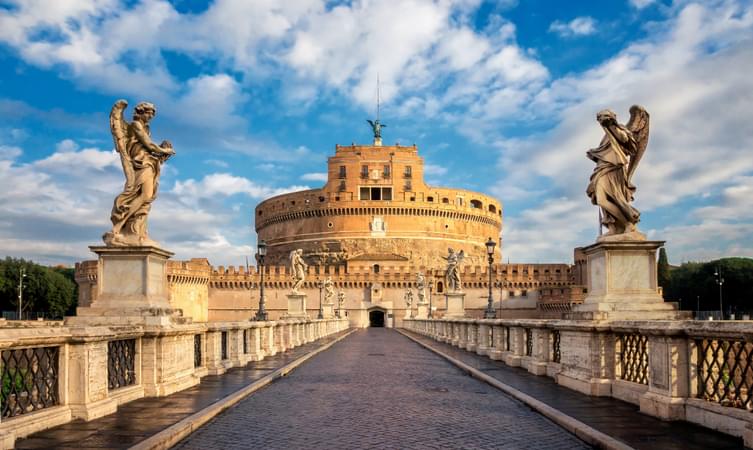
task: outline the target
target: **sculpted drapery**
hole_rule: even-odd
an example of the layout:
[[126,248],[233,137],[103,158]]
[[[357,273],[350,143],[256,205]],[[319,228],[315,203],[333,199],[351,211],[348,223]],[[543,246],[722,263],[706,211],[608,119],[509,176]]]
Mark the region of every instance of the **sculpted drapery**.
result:
[[104,243],[111,246],[142,246],[146,245],[157,246],[147,235],[147,216],[157,195],[161,164],[175,153],[169,141],[163,141],[159,146],[151,140],[149,123],[156,114],[156,108],[152,103],[140,102],[134,109],[133,121],[129,123],[122,117],[127,104],[125,100],[119,100],[112,108],[110,116],[111,129],[116,149],[119,153],[126,180],[122,193],[115,198],[111,214],[112,230],[103,236]]
[[649,114],[640,106],[635,105],[630,109],[631,117],[626,125],[619,124],[615,113],[609,110],[600,111],[597,115],[597,120],[604,130],[605,135],[598,147],[587,151],[587,157],[596,163],[586,191],[592,203],[600,207],[601,225],[607,228],[607,235],[613,235],[636,232],[636,225],[640,219],[640,212],[631,205],[635,188],[631,180],[637,166],[645,151],[648,139],[649,127]]
[[308,267],[303,258],[303,249],[292,250],[290,254],[290,261],[292,276],[294,283],[292,289],[292,293],[299,294],[299,289],[302,285],[305,279],[306,269]]

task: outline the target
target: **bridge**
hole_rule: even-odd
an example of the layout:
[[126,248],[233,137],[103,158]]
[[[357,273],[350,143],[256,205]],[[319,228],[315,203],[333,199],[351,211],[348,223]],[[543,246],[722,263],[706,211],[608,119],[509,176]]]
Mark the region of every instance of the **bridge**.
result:
[[[729,428],[740,418],[750,420],[750,411],[710,398],[684,398],[687,413],[704,401],[708,412],[718,411],[717,423],[694,424],[686,420],[664,420],[642,411],[644,404],[625,394],[632,388],[645,395],[661,374],[639,364],[628,372],[629,358],[640,360],[646,355],[625,356],[625,331],[613,324],[613,330],[598,330],[602,336],[612,336],[618,352],[613,354],[617,372],[611,375],[612,395],[593,396],[576,390],[546,372],[568,373],[565,367],[575,353],[569,330],[544,321],[464,319],[414,319],[403,329],[348,329],[343,321],[331,320],[226,323],[199,334],[200,355],[194,360],[196,373],[203,373],[198,384],[167,395],[125,399],[123,390],[144,389],[144,367],[131,385],[106,389],[108,397],[119,398],[115,411],[91,420],[60,420],[61,411],[75,410],[76,386],[63,380],[77,370],[75,361],[68,360],[64,373],[43,372],[57,347],[57,358],[71,357],[81,343],[69,338],[55,348],[41,330],[25,340],[28,348],[3,350],[4,367],[9,357],[21,361],[26,354],[35,378],[58,388],[57,405],[46,405],[43,396],[52,403],[51,390],[33,389],[36,397],[23,403],[14,386],[3,397],[17,400],[3,403],[4,448],[137,448],[221,449],[238,448],[516,448],[540,449],[601,448],[672,449],[731,449],[751,445]],[[9,442],[9,429],[19,434],[47,420],[47,428]],[[658,348],[645,328],[632,331],[634,336],[647,336],[644,351]],[[717,323],[715,333],[732,334],[734,323]],[[110,356],[94,363],[108,362],[110,376],[115,368]],[[63,423],[49,427],[55,419]],[[143,351],[145,340],[137,344]]]

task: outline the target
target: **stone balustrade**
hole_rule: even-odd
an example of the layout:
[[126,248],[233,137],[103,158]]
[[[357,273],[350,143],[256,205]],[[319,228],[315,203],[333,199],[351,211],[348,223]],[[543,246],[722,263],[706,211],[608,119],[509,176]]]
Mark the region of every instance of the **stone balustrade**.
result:
[[24,327],[0,327],[0,370],[2,378],[2,390],[0,394],[0,448],[12,448],[15,439],[76,419],[91,420],[115,412],[119,404],[142,397],[165,396],[197,384],[204,375],[221,374],[233,367],[238,367],[319,339],[347,328],[349,323],[344,319],[310,320],[301,319],[263,322],[218,322],[154,327],[138,325],[128,326],[67,326],[60,322]]
[[406,319],[403,327],[419,334],[501,361],[510,366],[522,368],[533,374],[550,376],[559,384],[588,395],[613,397],[638,405],[641,412],[667,420],[684,420],[743,438],[747,447],[753,446],[753,324],[748,321],[619,321],[601,322],[565,320],[447,319]]

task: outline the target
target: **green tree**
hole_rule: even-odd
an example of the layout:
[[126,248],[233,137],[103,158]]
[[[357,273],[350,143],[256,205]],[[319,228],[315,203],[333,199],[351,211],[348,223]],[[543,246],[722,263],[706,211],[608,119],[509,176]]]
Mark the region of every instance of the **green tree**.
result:
[[657,267],[658,282],[659,286],[661,286],[665,292],[665,299],[667,289],[669,289],[671,277],[670,268],[667,255],[665,248],[662,247],[659,252]]
[[67,273],[43,266],[21,259],[7,257],[0,262],[0,307],[5,311],[18,311],[18,294],[19,276],[21,269],[25,270],[26,276],[24,283],[22,308],[24,313],[32,311],[39,312],[44,312],[46,316],[54,318],[61,318],[70,311],[76,301],[77,289],[75,282],[69,278]]
[[749,258],[732,257],[706,262],[692,262],[684,263],[679,267],[672,270],[669,286],[665,291],[665,298],[674,300],[683,299],[684,308],[716,311],[720,309],[719,298],[719,287],[715,273],[719,268],[724,279],[722,290],[723,305],[725,312],[732,311],[738,313],[753,313],[753,259]]

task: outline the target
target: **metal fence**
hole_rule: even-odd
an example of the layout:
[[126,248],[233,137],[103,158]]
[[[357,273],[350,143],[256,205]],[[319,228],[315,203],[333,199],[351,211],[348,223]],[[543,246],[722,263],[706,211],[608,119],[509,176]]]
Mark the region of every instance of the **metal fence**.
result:
[[753,411],[753,399],[751,395],[753,388],[753,343],[736,340],[706,338],[696,340],[696,346],[698,353],[698,397],[722,405]]
[[620,378],[624,380],[647,385],[648,383],[648,340],[646,336],[635,333],[617,334],[617,342],[619,346],[619,361],[621,369]]
[[108,342],[108,388],[111,390],[135,384],[136,383],[135,368],[136,339],[127,339]]
[[2,388],[0,395],[0,401],[2,417],[13,417],[51,407],[59,404],[58,373],[59,347],[38,347],[34,348],[3,350],[0,357]]

